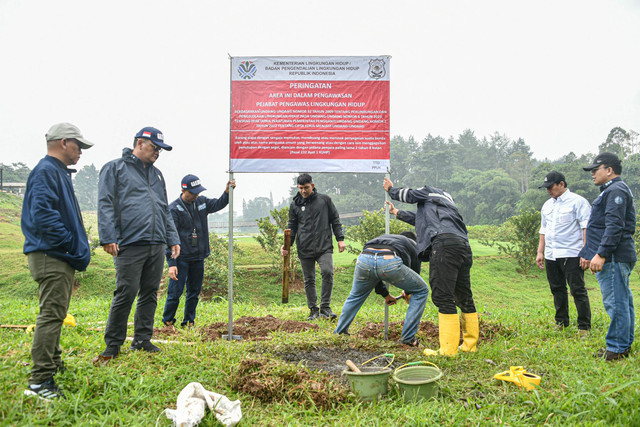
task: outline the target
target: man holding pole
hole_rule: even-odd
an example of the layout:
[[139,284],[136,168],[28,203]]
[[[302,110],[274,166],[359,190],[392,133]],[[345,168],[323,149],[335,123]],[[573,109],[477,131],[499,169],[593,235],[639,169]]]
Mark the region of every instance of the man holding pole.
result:
[[[336,314],[332,312],[330,306],[333,283],[333,254],[332,232],[338,243],[338,252],[343,252],[346,246],[344,242],[344,235],[338,212],[330,197],[326,195],[318,193],[310,175],[303,172],[297,179],[297,185],[299,192],[294,198],[290,206],[288,227],[291,231],[291,244],[296,243],[298,255],[304,276],[305,290],[310,314],[307,320],[314,320],[321,316],[332,320],[337,318]],[[315,276],[315,267],[316,261],[320,267],[322,279],[320,307],[318,309]],[[288,252],[282,245],[281,250],[282,256],[286,256]]]
[[236,188],[235,180],[227,182],[226,187],[219,199],[210,199],[199,194],[206,190],[197,176],[190,174],[183,178],[181,184],[182,194],[168,206],[180,238],[181,253],[177,259],[171,258],[171,249],[167,248],[166,255],[170,278],[162,322],[169,327],[177,322],[175,316],[178,307],[180,298],[186,285],[186,296],[183,320],[181,326],[194,325],[199,297],[202,287],[204,275],[204,261],[211,253],[209,241],[208,215],[226,207],[229,201],[229,187]]
[[[451,195],[438,188],[426,186],[416,190],[408,188],[395,188],[389,179],[385,177],[383,186],[392,199],[407,203],[417,204],[417,212],[399,210],[389,201],[390,213],[396,215],[398,219],[415,226],[418,237],[418,252],[421,260],[430,262],[429,282],[431,286],[432,299],[439,312],[439,333],[440,349],[436,351],[428,349],[424,350],[425,355],[456,355],[458,350],[471,352],[476,351],[479,334],[479,321],[471,290],[470,271],[473,262],[472,253],[468,240],[466,227]],[[458,347],[462,325],[463,343]],[[457,312],[457,306],[462,310],[461,320]]]

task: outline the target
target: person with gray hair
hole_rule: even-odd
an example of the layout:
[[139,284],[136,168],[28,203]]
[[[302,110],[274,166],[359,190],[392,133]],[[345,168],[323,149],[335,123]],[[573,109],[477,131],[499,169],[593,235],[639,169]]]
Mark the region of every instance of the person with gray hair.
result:
[[52,126],[46,134],[47,154],[29,174],[22,210],[21,227],[25,237],[24,252],[28,259],[30,273],[39,286],[38,292],[40,309],[36,322],[31,353],[33,365],[26,395],[35,395],[44,400],[65,398],[54,381],[54,375],[65,370],[61,356],[60,339],[62,326],[69,307],[76,271],[85,271],[90,261],[90,249],[79,205],[73,189],[71,175],[75,170],[66,168],[79,162],[83,149],[91,148],[94,144],[85,139],[77,127],[69,123],[60,123]]

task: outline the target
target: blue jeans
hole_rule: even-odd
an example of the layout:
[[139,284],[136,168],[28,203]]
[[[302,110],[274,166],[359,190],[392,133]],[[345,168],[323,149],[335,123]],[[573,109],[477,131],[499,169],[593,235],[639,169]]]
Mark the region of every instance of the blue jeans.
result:
[[187,289],[183,320],[181,324],[184,326],[195,321],[197,307],[202,286],[204,274],[204,260],[191,262],[178,259],[177,264],[178,272],[177,276],[179,280],[170,279],[163,316],[162,323],[172,322],[176,321],[175,317],[176,311],[179,305],[179,301],[186,285]]
[[384,259],[382,255],[360,254],[357,260],[351,291],[345,302],[336,328],[334,333],[347,333],[350,325],[353,321],[357,313],[377,283],[381,281],[392,284],[397,287],[412,295],[406,315],[401,340],[408,343],[414,340],[425,306],[429,291],[426,283],[419,274],[404,265],[401,258],[396,256],[392,259]]
[[606,349],[611,352],[622,353],[631,347],[634,340],[635,314],[632,295],[629,284],[630,275],[636,263],[627,263],[615,262],[615,258],[610,262],[605,263],[601,271],[595,274],[601,290],[604,307],[611,320],[610,324],[606,337]]

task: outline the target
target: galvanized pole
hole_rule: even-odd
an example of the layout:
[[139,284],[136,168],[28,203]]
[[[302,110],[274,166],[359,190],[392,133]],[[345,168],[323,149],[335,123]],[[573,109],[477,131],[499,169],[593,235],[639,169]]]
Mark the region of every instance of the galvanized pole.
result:
[[[385,303],[385,314],[384,335],[384,339],[388,341],[389,317],[389,306]],[[390,217],[389,206],[385,203],[385,234],[390,234]],[[385,202],[389,201],[389,195],[387,191],[385,191]],[[390,179],[390,174],[389,172],[385,174],[386,178]]]

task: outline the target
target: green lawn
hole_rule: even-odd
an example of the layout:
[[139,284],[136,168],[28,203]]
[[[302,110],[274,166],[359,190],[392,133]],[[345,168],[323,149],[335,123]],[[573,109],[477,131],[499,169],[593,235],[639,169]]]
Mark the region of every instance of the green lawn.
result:
[[[49,404],[22,395],[30,370],[31,335],[16,329],[0,328],[0,425],[97,425],[170,426],[163,409],[174,408],[178,393],[188,382],[199,381],[208,389],[242,401],[243,425],[359,426],[504,425],[518,426],[541,425],[639,425],[640,378],[638,344],[633,345],[631,358],[609,364],[591,356],[603,343],[609,321],[604,311],[598,286],[592,274],[586,274],[593,315],[592,335],[581,340],[574,325],[560,332],[553,329],[553,304],[544,272],[537,269],[525,277],[515,272],[515,263],[472,241],[475,256],[472,277],[473,289],[484,332],[497,331],[490,340],[481,343],[477,352],[433,360],[443,371],[438,400],[405,404],[393,386],[387,397],[376,403],[361,403],[352,396],[343,401],[341,393],[328,394],[336,399],[321,407],[313,403],[316,387],[330,384],[331,379],[312,371],[308,381],[291,387],[309,398],[267,403],[234,387],[243,360],[264,358],[282,373],[272,379],[274,386],[304,367],[284,364],[277,354],[326,349],[359,349],[381,354],[393,352],[399,363],[426,359],[421,352],[402,349],[390,341],[358,338],[355,334],[370,322],[384,322],[382,299],[372,293],[351,328],[352,337],[338,337],[331,333],[336,324],[321,319],[318,331],[287,334],[275,333],[270,340],[230,342],[221,340],[203,340],[196,330],[179,330],[171,344],[161,344],[163,352],[156,355],[125,352],[106,367],[95,368],[90,360],[104,348],[102,328],[107,318],[114,285],[114,269],[110,256],[98,249],[87,272],[77,275],[80,285],[72,299],[70,311],[76,318],[78,327],[64,327],[61,340],[64,361],[72,370],[56,377],[69,399]],[[36,284],[31,280],[21,248],[19,226],[0,221],[0,324],[34,324],[38,312]],[[233,317],[271,315],[284,320],[304,320],[308,313],[301,286],[292,287],[289,304],[281,304],[280,272],[264,268],[237,272]],[[336,272],[332,308],[338,313],[351,287],[354,254],[335,254]],[[530,392],[492,378],[495,373],[508,370],[510,365],[521,365],[542,378],[540,387]],[[228,321],[228,303],[222,296],[200,302],[197,325]],[[244,254],[237,261],[238,265],[264,265],[265,254],[253,238],[240,238],[239,243]],[[403,303],[389,308],[391,322],[401,321],[407,308]],[[422,322],[437,322],[437,310],[429,300]],[[166,297],[161,294],[155,319],[158,328]],[[638,296],[640,282],[637,273],[632,274],[632,290]],[[218,425],[210,412],[201,425]],[[570,304],[571,317],[575,323],[575,308]],[[427,264],[422,275],[428,277]],[[437,345],[424,339],[429,347]]]

